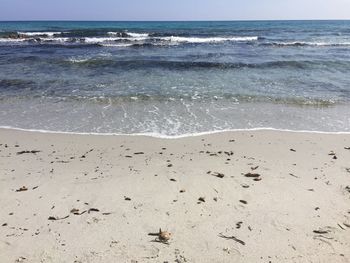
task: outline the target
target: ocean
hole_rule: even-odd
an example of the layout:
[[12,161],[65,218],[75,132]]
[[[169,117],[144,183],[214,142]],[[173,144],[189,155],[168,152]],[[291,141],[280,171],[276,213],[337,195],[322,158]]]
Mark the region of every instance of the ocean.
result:
[[277,21],[189,22],[0,22],[0,127],[7,127],[36,130],[84,133],[143,134],[155,134],[161,136],[177,136],[226,130],[268,128],[302,131],[350,132],[350,21]]

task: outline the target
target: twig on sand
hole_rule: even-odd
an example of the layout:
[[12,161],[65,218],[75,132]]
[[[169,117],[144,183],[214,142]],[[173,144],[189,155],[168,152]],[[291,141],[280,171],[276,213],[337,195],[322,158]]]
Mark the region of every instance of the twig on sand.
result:
[[66,216],[61,218],[52,216],[51,216],[47,219],[51,221],[62,220],[66,219],[70,216],[69,215]]
[[236,242],[242,244],[240,245],[245,245],[245,242],[239,239],[234,236],[226,236],[221,233],[219,235],[220,239],[221,238],[234,240]]
[[35,154],[40,152],[42,151],[36,150],[29,150],[31,151],[26,150],[24,151],[17,152],[17,155],[26,154],[30,153],[31,154]]

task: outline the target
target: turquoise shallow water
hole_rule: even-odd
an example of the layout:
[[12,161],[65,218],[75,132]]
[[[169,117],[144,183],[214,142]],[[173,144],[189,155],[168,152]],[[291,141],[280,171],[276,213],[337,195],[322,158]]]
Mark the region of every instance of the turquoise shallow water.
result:
[[0,22],[0,126],[58,131],[112,133],[155,133],[167,135],[175,135],[233,129],[245,129],[267,127],[296,130],[333,131],[350,131],[350,21],[251,21],[247,22]]

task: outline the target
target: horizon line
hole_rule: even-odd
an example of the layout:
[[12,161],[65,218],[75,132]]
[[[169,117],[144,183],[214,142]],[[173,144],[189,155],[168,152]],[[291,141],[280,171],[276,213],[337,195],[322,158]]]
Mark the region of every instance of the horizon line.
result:
[[251,19],[229,20],[176,20],[79,20],[61,19],[63,20],[58,19],[48,20],[44,19],[22,20],[0,20],[0,22],[257,22],[264,21],[268,22],[279,21],[350,21],[350,18],[346,19]]

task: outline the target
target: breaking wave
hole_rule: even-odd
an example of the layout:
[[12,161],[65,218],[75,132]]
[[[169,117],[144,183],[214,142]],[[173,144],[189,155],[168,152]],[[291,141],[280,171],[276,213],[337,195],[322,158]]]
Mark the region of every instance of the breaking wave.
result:
[[57,43],[68,44],[77,43],[100,44],[103,46],[113,46],[118,47],[133,46],[131,45],[111,45],[120,42],[134,42],[138,45],[161,45],[184,44],[201,44],[208,43],[231,42],[249,42],[256,41],[260,38],[256,36],[235,36],[221,37],[217,36],[213,37],[181,36],[161,36],[156,34],[146,33],[122,32],[113,32],[111,31],[103,33],[85,32],[79,32],[73,31],[69,32],[16,32],[2,33],[0,37],[0,43],[16,43],[20,42],[39,43]]

